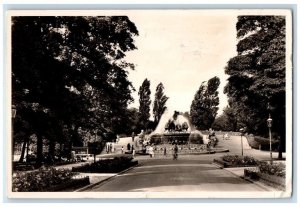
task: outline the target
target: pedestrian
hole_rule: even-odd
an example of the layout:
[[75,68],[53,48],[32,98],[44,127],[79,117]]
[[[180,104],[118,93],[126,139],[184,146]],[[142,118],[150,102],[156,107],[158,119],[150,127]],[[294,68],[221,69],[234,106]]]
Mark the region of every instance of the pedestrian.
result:
[[110,152],[114,151],[113,150],[113,148],[111,147],[113,147],[111,142],[110,145]]
[[135,134],[133,131],[131,136],[132,138],[132,142],[134,142]]
[[109,143],[106,143],[106,151],[108,155],[109,152]]
[[116,142],[117,143],[118,143],[120,139],[119,135],[117,135]]
[[148,150],[149,150],[149,152],[150,158],[154,157],[154,150],[152,146],[150,146]]
[[133,145],[132,146],[132,155],[133,159],[135,155],[135,149]]
[[229,138],[228,133],[226,133],[224,137],[225,137],[225,140],[228,140]]
[[129,142],[127,145],[127,151],[130,151],[131,146]]
[[174,152],[173,159],[176,160],[178,159],[178,147],[176,143],[174,147]]
[[145,138],[144,131],[145,130],[141,130],[141,134],[140,132],[139,137],[141,141],[142,144],[144,141],[144,136]]
[[124,154],[124,150],[123,145],[121,149],[121,154]]
[[164,150],[164,156],[167,156],[167,150],[165,145]]

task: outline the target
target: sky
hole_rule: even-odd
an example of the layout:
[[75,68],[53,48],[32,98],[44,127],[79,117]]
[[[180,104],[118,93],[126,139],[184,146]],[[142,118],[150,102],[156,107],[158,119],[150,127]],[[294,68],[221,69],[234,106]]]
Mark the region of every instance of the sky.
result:
[[190,111],[190,107],[196,93],[203,81],[207,81],[214,76],[218,76],[221,82],[219,90],[220,103],[218,115],[222,113],[222,109],[227,105],[227,96],[222,93],[228,77],[225,73],[225,67],[229,59],[236,55],[236,46],[237,42],[235,25],[237,20],[237,16],[220,13],[203,12],[199,11],[190,11],[148,12],[144,11],[128,15],[130,20],[134,22],[139,32],[139,36],[134,37],[136,45],[138,49],[127,53],[126,60],[135,64],[135,70],[129,72],[129,78],[136,90],[133,96],[135,101],[130,106],[138,108],[139,104],[138,90],[145,78],[151,81],[151,93],[152,107],[156,87],[161,81],[165,88],[165,94],[169,99],[166,104],[169,110],[175,110],[183,112]]

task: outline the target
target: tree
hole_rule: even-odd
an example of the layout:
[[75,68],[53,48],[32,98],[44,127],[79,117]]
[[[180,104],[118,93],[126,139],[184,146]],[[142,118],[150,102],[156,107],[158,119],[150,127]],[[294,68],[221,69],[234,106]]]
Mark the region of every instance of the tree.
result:
[[214,121],[217,114],[219,102],[218,93],[218,88],[220,84],[220,80],[218,77],[214,77],[209,80],[207,84],[205,83],[207,82],[202,82],[199,89],[196,93],[193,102],[192,102],[190,111],[191,121],[193,125],[200,129],[207,129],[211,127]]
[[139,90],[138,94],[140,98],[139,99],[140,106],[139,107],[139,121],[142,128],[146,129],[149,121],[150,115],[150,106],[151,102],[150,97],[151,93],[150,88],[150,81],[147,79],[145,79],[139,89]]
[[28,123],[29,127],[18,129],[36,134],[37,138],[37,152],[38,160],[41,160],[43,151],[42,146],[42,139],[49,139],[49,146],[54,146],[55,142],[63,143],[71,148],[72,144],[81,144],[82,140],[78,133],[78,127],[92,131],[102,123],[108,128],[113,130],[124,122],[124,117],[119,116],[126,109],[128,104],[132,101],[131,92],[133,88],[127,76],[127,69],[134,66],[124,61],[125,53],[136,48],[133,42],[133,36],[138,34],[136,27],[126,16],[100,17],[73,17],[69,16],[43,17],[36,16],[32,17],[20,17],[12,17],[12,101],[18,110],[16,122]]
[[[268,130],[266,122],[269,112],[274,120],[273,129],[283,141],[285,138],[285,95],[285,60],[285,17],[279,16],[239,16],[236,26],[237,32],[237,37],[239,41],[237,45],[237,55],[229,60],[224,72],[229,75],[228,82],[224,90],[230,99],[239,106],[239,119],[246,117],[248,118],[242,122],[247,126],[249,132],[262,136],[267,135]],[[280,151],[283,149],[280,146]],[[268,105],[270,106],[268,111]]]
[[153,105],[153,109],[154,121],[155,125],[157,125],[162,115],[167,108],[166,105],[166,103],[169,98],[165,95],[164,94],[164,87],[162,83],[159,83],[156,88],[155,99]]

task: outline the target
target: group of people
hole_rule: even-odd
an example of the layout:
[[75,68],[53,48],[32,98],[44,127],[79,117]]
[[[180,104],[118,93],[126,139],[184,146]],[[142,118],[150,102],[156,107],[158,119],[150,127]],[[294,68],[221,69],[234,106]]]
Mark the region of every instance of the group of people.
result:
[[106,149],[107,155],[109,153],[113,153],[114,151],[114,147],[112,143],[107,142],[106,145]]
[[[178,148],[177,144],[175,144],[173,150],[173,158],[174,160],[178,158]],[[148,148],[148,153],[150,156],[150,158],[153,158],[154,156],[154,148],[151,144]],[[168,148],[164,147],[164,156],[167,156],[167,149]]]

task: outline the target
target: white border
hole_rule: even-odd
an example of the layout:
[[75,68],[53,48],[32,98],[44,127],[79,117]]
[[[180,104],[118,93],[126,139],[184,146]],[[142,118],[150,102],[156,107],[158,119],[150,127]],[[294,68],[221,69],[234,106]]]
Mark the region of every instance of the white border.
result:
[[[210,198],[212,193],[205,192],[201,192],[201,194],[192,192],[181,192],[177,194],[173,192],[161,193],[162,192],[127,193],[102,193],[87,192],[73,193],[44,193],[40,192],[28,193],[18,193],[9,191],[9,198]],[[292,129],[288,126],[292,126],[292,89],[292,76],[292,63],[289,58],[286,59],[287,67],[286,75],[287,85],[287,111],[286,109],[287,117],[287,138],[290,137],[290,140],[287,139],[287,152],[286,156],[287,168],[287,191],[283,192],[268,192],[264,193],[236,192],[230,194],[223,192],[213,192],[219,198],[268,198],[289,197],[291,193],[292,175]],[[67,16],[82,15],[127,15],[133,12],[138,12],[138,10],[113,10],[115,11],[107,10],[103,11],[96,10],[92,11],[92,10],[87,11],[77,10],[68,11],[64,10],[55,11],[51,10],[25,10],[21,11],[7,11],[7,17],[8,21],[6,27],[8,32],[7,35],[7,48],[10,48],[11,39],[10,38],[11,30],[9,17],[15,15],[24,16],[41,15],[39,16],[50,15],[60,15]],[[223,10],[219,9],[217,10],[212,10],[200,11],[208,15],[213,15],[217,13],[222,12],[229,15],[233,12],[243,15],[249,15],[253,14],[258,15],[285,15],[287,22],[287,38],[291,41],[287,41],[287,52],[286,57],[291,57],[292,53],[292,29],[291,14],[289,10],[268,10],[270,9],[254,10],[245,9],[239,10]],[[7,163],[7,175],[11,174],[11,143],[8,141],[8,152],[7,156],[9,159]],[[6,129],[11,133],[11,110],[7,106]],[[5,75],[7,81],[11,80],[10,76],[11,68],[11,61],[10,57],[7,57],[7,69]],[[149,12],[184,12],[181,10],[143,10],[142,13]],[[5,84],[7,91],[11,92],[11,82]],[[11,189],[11,175],[7,178],[8,184],[8,189]],[[10,97],[6,97],[6,105],[11,106],[11,101]],[[199,10],[189,10],[189,12],[199,12]],[[7,54],[10,54],[9,50]]]

